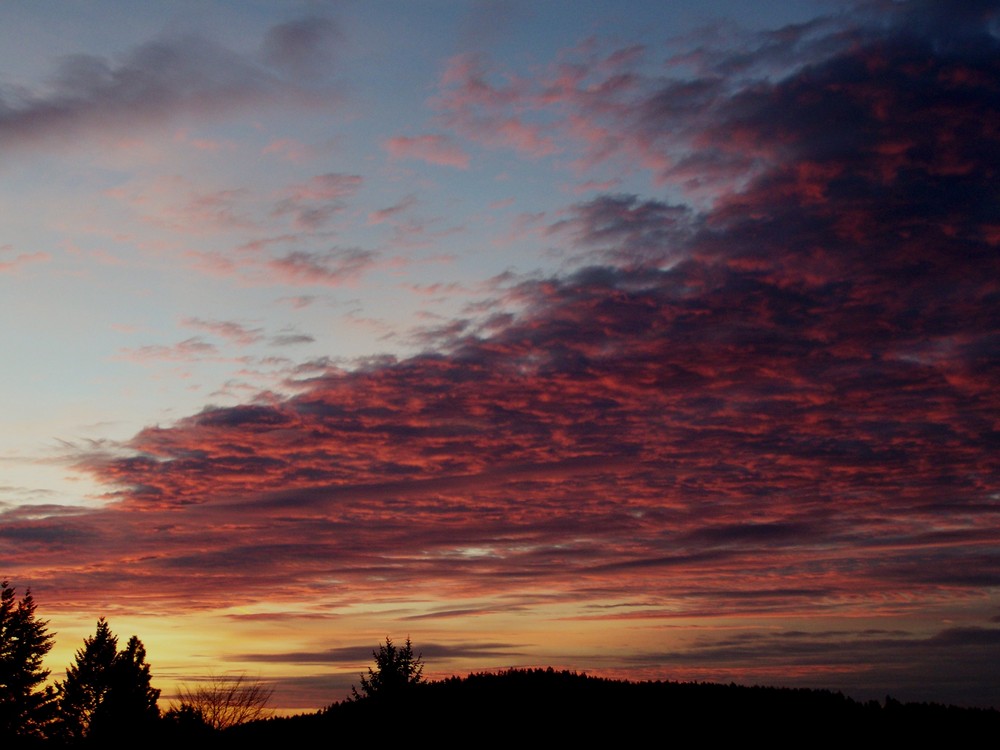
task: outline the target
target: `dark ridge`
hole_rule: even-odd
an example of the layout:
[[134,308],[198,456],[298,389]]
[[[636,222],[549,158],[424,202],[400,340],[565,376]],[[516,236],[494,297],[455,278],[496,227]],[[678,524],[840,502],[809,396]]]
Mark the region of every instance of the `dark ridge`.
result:
[[553,742],[611,740],[705,742],[762,740],[775,747],[854,740],[898,742],[903,739],[947,739],[949,746],[971,745],[973,738],[1000,735],[1000,712],[990,709],[973,709],[930,703],[901,703],[887,696],[884,702],[858,702],[840,693],[820,690],[659,681],[635,682],[602,678],[548,668],[473,674],[417,685],[388,698],[338,702],[318,713],[271,719],[233,727],[221,737],[220,747],[253,746],[258,742],[312,743],[336,740],[423,740],[435,747],[463,746],[485,740]]

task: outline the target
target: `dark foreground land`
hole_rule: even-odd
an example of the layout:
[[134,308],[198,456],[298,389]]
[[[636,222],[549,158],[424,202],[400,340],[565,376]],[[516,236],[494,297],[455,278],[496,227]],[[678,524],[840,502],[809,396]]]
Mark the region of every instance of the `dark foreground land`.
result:
[[569,741],[625,741],[692,744],[762,740],[773,746],[827,746],[833,743],[914,740],[947,742],[953,748],[1000,738],[1000,711],[929,704],[904,704],[894,701],[859,703],[837,692],[697,683],[615,681],[568,672],[537,669],[473,675],[414,686],[391,698],[338,703],[319,713],[256,722],[232,728],[216,739],[224,747],[253,746],[260,742],[315,746],[340,741],[404,742],[438,747],[467,745],[491,740],[565,743]]
[[0,738],[0,750],[20,748],[87,747],[186,748],[277,748],[281,750],[309,747],[462,747],[503,744],[517,748],[520,743],[566,748],[567,744],[626,746],[706,746],[762,744],[766,747],[850,747],[852,743],[898,747],[905,742],[920,746],[963,747],[994,746],[1000,734],[1000,712],[990,709],[968,709],[936,704],[904,704],[890,698],[862,703],[831,691],[697,683],[635,682],[597,678],[565,671],[535,669],[476,674],[417,684],[336,704],[316,713],[250,722],[221,731],[212,730],[197,713],[173,711],[143,726],[113,727],[102,736],[67,745],[53,740]]

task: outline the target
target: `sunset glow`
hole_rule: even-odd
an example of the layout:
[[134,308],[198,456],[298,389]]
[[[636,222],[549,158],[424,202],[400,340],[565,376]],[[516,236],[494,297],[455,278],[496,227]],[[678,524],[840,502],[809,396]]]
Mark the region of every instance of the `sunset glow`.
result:
[[1000,706],[1000,78],[1000,4],[993,2],[786,2],[746,4],[723,2],[163,3],[144,10],[114,2],[20,4],[3,10],[0,80],[0,237],[4,418],[0,449],[0,577],[31,591],[57,638],[47,663],[57,678],[100,615],[120,634],[142,637],[166,706],[177,684],[239,670],[273,682],[279,710],[315,709],[344,698],[383,637],[412,638],[430,678],[514,666],[552,666],[611,676],[826,687],[854,696]]

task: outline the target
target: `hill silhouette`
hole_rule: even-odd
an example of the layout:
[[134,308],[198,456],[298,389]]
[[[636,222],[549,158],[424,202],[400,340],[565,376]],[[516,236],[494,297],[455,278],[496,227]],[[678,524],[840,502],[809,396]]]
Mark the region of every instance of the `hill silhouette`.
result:
[[929,704],[904,704],[887,697],[884,702],[858,702],[842,694],[820,690],[659,681],[634,682],[601,678],[548,668],[474,674],[421,684],[393,697],[339,702],[316,714],[271,719],[234,727],[225,733],[220,744],[233,747],[260,742],[308,743],[347,740],[411,741],[422,736],[436,746],[456,746],[478,740],[566,742],[602,739],[621,741],[675,740],[721,742],[761,739],[779,747],[810,742],[901,740],[943,738],[953,746],[999,735],[1000,711]]

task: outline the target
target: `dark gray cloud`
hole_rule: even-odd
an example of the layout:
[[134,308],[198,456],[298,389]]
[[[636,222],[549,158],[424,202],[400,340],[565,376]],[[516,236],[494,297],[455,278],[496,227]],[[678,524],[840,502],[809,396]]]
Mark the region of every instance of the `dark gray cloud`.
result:
[[306,334],[284,333],[272,336],[269,340],[270,345],[279,347],[292,346],[311,343],[315,342],[315,338]]
[[828,669],[825,687],[843,690],[856,699],[882,699],[887,693],[902,701],[939,701],[942,694],[953,696],[950,700],[975,705],[996,705],[1000,700],[1000,690],[989,676],[1000,654],[1000,630],[993,628],[951,628],[925,637],[891,631],[865,631],[787,632],[777,633],[743,632],[721,637],[707,636],[683,651],[641,654],[629,660],[636,666],[653,665],[667,669],[693,667],[712,678],[725,681],[755,672],[772,674],[786,686],[810,686],[815,679],[812,667]]
[[659,201],[644,201],[635,195],[598,196],[591,201],[573,207],[573,217],[553,224],[549,231],[557,234],[562,231],[570,231],[575,246],[603,251],[603,259],[613,258],[622,265],[639,265],[648,266],[671,261],[680,256],[685,249],[694,221],[690,207],[669,205]]
[[333,65],[338,46],[343,42],[343,36],[338,25],[328,18],[310,17],[276,25],[267,32],[262,47],[263,59],[293,79],[313,79],[328,76]]
[[[376,645],[348,646],[312,652],[298,652],[263,654],[242,654],[235,658],[240,661],[285,663],[336,664],[344,666],[351,666],[371,663]],[[450,644],[422,643],[413,649],[425,659],[432,659],[439,662],[460,658],[492,659],[497,658],[508,658],[522,654],[523,645],[492,642],[482,643],[471,642]]]
[[277,25],[266,34],[264,61],[240,55],[199,36],[165,37],[140,44],[116,61],[93,55],[74,55],[63,57],[47,86],[33,90],[19,89],[0,98],[0,148],[12,148],[45,140],[68,143],[82,134],[116,134],[138,126],[154,126],[183,114],[214,116],[265,100],[277,102],[314,96],[302,83],[314,84],[314,79],[327,70],[329,54],[336,34],[332,22],[315,19]]

